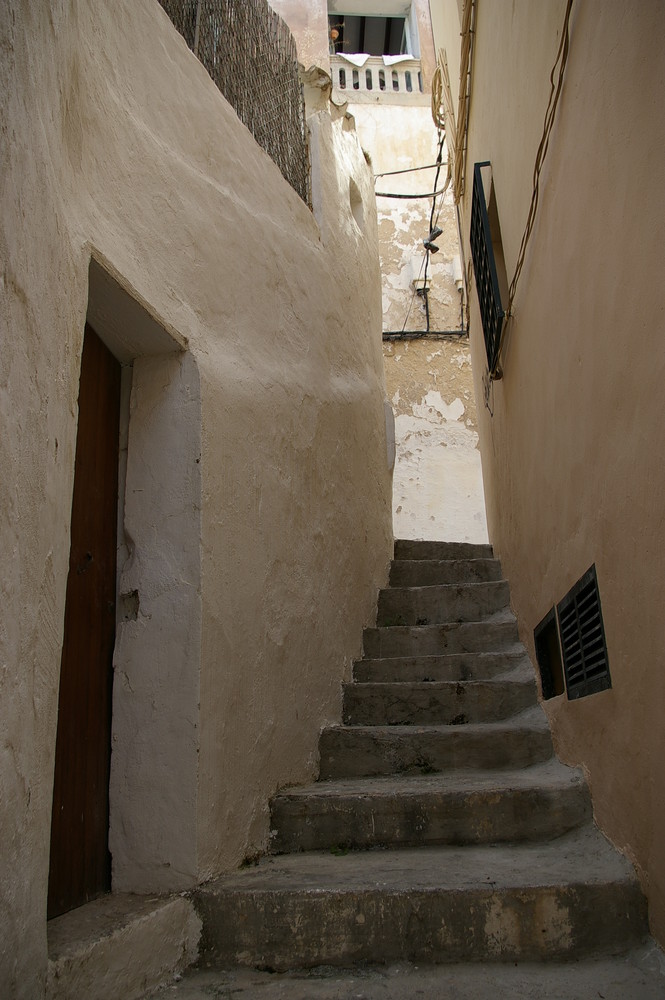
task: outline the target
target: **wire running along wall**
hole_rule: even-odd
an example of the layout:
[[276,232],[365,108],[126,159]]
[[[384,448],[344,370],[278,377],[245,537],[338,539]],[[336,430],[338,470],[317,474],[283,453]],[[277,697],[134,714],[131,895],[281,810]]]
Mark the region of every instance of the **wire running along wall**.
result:
[[257,141],[278,166],[282,174],[306,204],[310,205],[309,166],[302,88],[298,76],[297,52],[294,40],[285,22],[270,7],[266,0],[160,0],[161,5],[190,48],[203,64],[217,86]]

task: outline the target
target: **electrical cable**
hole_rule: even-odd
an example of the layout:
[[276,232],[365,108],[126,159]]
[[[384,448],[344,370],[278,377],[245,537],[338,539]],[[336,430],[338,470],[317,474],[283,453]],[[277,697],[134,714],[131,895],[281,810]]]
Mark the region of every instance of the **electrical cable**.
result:
[[[501,333],[497,353],[497,360],[500,356],[509,322],[513,315],[513,304],[518,284],[523,268],[527,249],[533,230],[539,202],[539,188],[540,176],[548,149],[556,112],[563,84],[563,78],[569,52],[570,42],[569,24],[573,0],[567,0],[566,10],[560,43],[550,77],[550,93],[545,114],[543,130],[534,165],[532,195],[528,215],[519,250],[514,273],[509,287],[506,317]],[[495,379],[499,370],[498,361],[489,377]],[[557,80],[555,81],[557,66],[559,67]]]
[[423,267],[425,263],[425,258],[423,257],[418,277],[414,283],[414,288],[404,321],[402,328],[402,334],[404,333],[407,321],[411,311],[415,297],[417,293],[417,284],[423,271]]
[[435,162],[434,164],[402,169],[399,170],[389,171],[373,174],[374,178],[408,173],[423,170],[436,168],[437,164]]
[[448,185],[446,184],[441,190],[419,194],[409,194],[395,193],[375,192],[376,197],[380,197],[400,199],[410,199],[414,200],[419,199],[426,199],[435,198],[442,194],[444,194]]

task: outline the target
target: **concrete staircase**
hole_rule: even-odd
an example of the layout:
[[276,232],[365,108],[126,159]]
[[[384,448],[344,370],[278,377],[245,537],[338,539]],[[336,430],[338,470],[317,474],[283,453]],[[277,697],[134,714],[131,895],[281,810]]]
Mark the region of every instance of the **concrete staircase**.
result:
[[538,705],[533,669],[519,640],[506,583],[489,546],[397,541],[389,586],[379,597],[377,627],[365,630],[364,653],[344,691],[343,724],[324,729],[320,742],[320,782],[282,792],[272,801],[272,857],[196,890],[195,904],[203,923],[201,958],[205,964],[254,966],[274,970],[401,961],[434,963],[559,961],[627,951],[647,936],[646,906],[633,870],[594,827],[588,790],[581,773],[556,761],[544,713]]

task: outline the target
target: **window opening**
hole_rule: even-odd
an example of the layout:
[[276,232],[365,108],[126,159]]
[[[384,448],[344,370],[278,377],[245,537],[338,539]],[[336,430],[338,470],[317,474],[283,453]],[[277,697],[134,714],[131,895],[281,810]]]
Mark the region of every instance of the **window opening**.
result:
[[411,49],[407,18],[402,16],[396,17],[369,15],[359,15],[332,13],[328,15],[330,47],[331,54],[354,54],[365,53],[372,56],[393,55],[401,55],[410,53]]
[[536,657],[540,673],[542,694],[545,700],[563,694],[565,689],[557,620],[555,608],[552,608],[534,630],[534,637]]
[[489,372],[492,379],[501,377],[498,364],[501,334],[505,315],[503,304],[506,300],[507,282],[502,244],[489,162],[474,164],[474,176],[470,232],[470,240],[475,280],[481,316]]

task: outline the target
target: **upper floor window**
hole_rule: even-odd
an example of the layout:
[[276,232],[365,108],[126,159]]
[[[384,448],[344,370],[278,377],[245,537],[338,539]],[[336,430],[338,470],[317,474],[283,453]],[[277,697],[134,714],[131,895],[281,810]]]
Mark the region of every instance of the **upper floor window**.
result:
[[407,55],[418,58],[417,33],[412,5],[401,0],[328,0],[328,16],[330,53],[342,55],[363,54],[376,57]]

